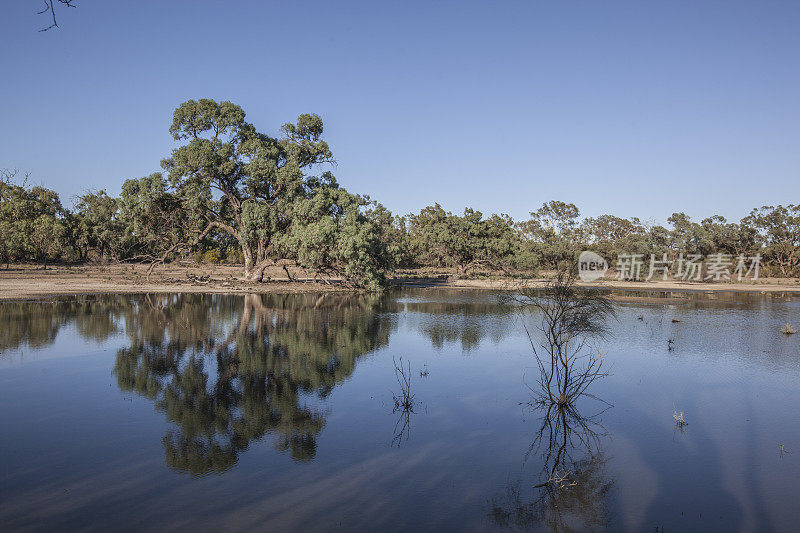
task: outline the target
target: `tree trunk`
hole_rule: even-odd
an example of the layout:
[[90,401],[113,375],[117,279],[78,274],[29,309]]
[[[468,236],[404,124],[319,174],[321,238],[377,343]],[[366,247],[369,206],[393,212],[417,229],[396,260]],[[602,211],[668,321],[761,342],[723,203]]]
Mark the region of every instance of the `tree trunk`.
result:
[[244,274],[244,280],[252,282],[260,282],[263,280],[263,276],[266,265],[253,265],[255,266],[245,267]]
[[252,259],[252,255],[245,254],[245,261],[244,274],[243,278],[245,281],[256,282],[262,282],[265,269],[269,264],[269,260],[264,260],[256,263]]
[[254,256],[252,244],[242,239],[239,239],[244,258],[244,280],[252,282],[262,282],[265,270],[272,262],[267,256],[267,250],[263,241],[258,242],[257,252]]
[[294,282],[295,281],[293,277],[291,275],[288,269],[286,264],[283,264],[282,266],[285,273],[286,273],[287,277],[290,282]]
[[244,267],[243,278],[245,281],[256,282],[260,282],[263,277],[263,272],[265,265],[261,267],[256,263],[250,243],[243,239],[239,239],[244,261]]

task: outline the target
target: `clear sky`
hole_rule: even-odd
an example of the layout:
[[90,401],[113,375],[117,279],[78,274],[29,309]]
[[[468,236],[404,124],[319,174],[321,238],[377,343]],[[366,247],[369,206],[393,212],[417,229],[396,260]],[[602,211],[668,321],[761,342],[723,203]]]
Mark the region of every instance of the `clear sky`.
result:
[[173,109],[184,100],[209,97],[239,103],[259,130],[275,135],[280,125],[307,111],[321,114],[338,165],[333,172],[348,190],[368,194],[396,212],[406,213],[436,202],[455,212],[468,205],[487,213],[504,212],[521,219],[548,199],[574,202],[586,216],[610,213],[663,223],[673,211],[684,211],[697,219],[718,213],[736,221],[757,205],[800,202],[800,2],[672,1],[429,2],[255,2],[75,0],[76,9],[57,6],[60,28],[38,33],[48,22],[38,0],[3,1],[0,17],[3,45],[0,54],[0,166],[32,171],[33,181],[57,189],[66,205],[82,190],[104,188],[117,195],[123,180],[156,172],[173,145],[168,130]]

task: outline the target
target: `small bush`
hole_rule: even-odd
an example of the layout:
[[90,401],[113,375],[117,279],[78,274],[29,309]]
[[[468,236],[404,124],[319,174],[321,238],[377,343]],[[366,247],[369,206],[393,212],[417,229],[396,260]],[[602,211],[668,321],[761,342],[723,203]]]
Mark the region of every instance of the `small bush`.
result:
[[221,255],[218,249],[212,249],[206,251],[203,255],[203,262],[209,264],[219,264],[221,261]]

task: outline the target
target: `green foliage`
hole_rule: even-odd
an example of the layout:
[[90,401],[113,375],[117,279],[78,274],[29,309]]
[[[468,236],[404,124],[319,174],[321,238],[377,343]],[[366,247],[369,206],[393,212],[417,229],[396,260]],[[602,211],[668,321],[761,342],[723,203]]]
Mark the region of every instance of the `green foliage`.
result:
[[669,232],[661,226],[647,227],[637,218],[625,219],[612,215],[602,215],[598,217],[585,219],[580,228],[581,236],[588,247],[605,257],[610,259],[621,253],[646,254],[660,254],[668,250],[669,238]]
[[756,242],[764,248],[764,252],[767,263],[776,269],[783,276],[800,275],[800,205],[790,204],[786,206],[764,206],[754,210],[742,220],[742,225],[753,231]]
[[[318,115],[302,114],[295,123],[282,126],[282,138],[276,139],[257,131],[253,125],[246,122],[244,110],[235,104],[204,99],[199,101],[189,100],[176,108],[170,130],[175,140],[189,141],[172,151],[172,156],[161,163],[169,175],[172,192],[191,215],[204,223],[206,230],[225,231],[239,243],[245,263],[245,278],[260,281],[264,268],[278,256],[274,236],[283,234],[291,225],[295,202],[309,196],[318,178],[304,174],[306,170],[322,163],[333,161],[331,152],[326,142],[322,140],[323,124]],[[197,234],[202,231],[201,224],[196,224]]]
[[28,237],[30,245],[30,253],[40,262],[46,267],[48,261],[52,262],[58,259],[62,252],[62,245],[65,241],[66,229],[62,221],[51,215],[43,214],[33,220]]
[[506,215],[496,215],[484,220],[482,213],[471,208],[466,208],[462,217],[445,211],[438,203],[421,210],[419,215],[409,215],[409,245],[419,265],[455,266],[461,271],[476,263],[482,263],[493,268],[509,266],[520,248],[520,242],[517,234],[513,229],[513,220]]
[[705,255],[709,253],[713,250],[713,244],[707,231],[702,225],[691,221],[689,216],[681,212],[682,213],[674,213],[668,218],[668,222],[674,227],[671,233],[670,246],[673,251],[684,251],[691,254],[698,254]]
[[203,253],[202,258],[202,262],[210,264],[219,264],[221,261],[221,255],[219,250],[215,249],[210,249],[212,250],[207,250]]
[[582,242],[578,224],[579,209],[573,204],[569,204],[559,201],[552,201],[542,205],[537,211],[531,212],[531,220],[520,222],[517,226],[523,241],[524,249],[530,254],[537,258],[540,264],[555,268],[560,262],[573,260],[581,250]]
[[194,194],[177,194],[160,172],[146,177],[126,180],[122,187],[122,192],[118,202],[120,223],[127,233],[122,239],[128,244],[129,257],[162,257],[179,246],[191,240],[194,235],[200,231],[202,223],[197,215],[200,203],[209,201],[209,194],[204,195],[196,190]]
[[452,214],[446,211],[437,203],[433,206],[423,208],[418,215],[409,215],[409,226],[410,242],[414,255],[417,259],[418,264],[440,266],[449,266],[455,263],[456,257],[452,227]]
[[125,248],[128,229],[119,218],[119,200],[109,196],[103,189],[97,192],[88,192],[79,197],[74,213],[70,216],[70,227],[73,245],[81,260],[86,260],[92,250],[101,258],[119,259],[125,256]]
[[65,245],[68,241],[67,222],[68,212],[63,208],[56,192],[40,186],[28,187],[13,183],[13,173],[4,172],[3,179],[0,180],[0,238],[0,256],[7,263],[14,261],[33,261],[42,263],[46,267],[47,263],[59,259],[65,251]]
[[386,271],[392,269],[396,262],[396,254],[386,239],[388,211],[365,197],[354,195],[339,187],[334,178],[326,173],[313,187],[310,194],[296,200],[293,206],[292,223],[285,233],[277,238],[278,246],[290,257],[296,259],[299,265],[313,273],[340,276],[355,287],[379,291],[384,284]]

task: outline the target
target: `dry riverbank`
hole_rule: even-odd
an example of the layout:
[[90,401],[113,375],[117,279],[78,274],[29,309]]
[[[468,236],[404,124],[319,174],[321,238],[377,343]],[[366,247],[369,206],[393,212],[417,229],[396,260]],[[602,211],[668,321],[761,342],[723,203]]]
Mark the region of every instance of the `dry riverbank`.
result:
[[[247,293],[326,292],[343,292],[348,289],[309,278],[303,271],[289,269],[294,281],[289,281],[282,267],[271,267],[265,274],[266,283],[247,283],[237,279],[241,272],[241,267],[216,265],[186,266],[175,264],[160,267],[147,279],[145,265],[113,264],[111,265],[51,266],[46,270],[34,265],[13,265],[8,270],[0,269],[0,300],[35,298],[75,294],[165,292],[223,293]],[[771,278],[745,283],[690,283],[673,281],[623,282],[612,280],[603,280],[590,285],[619,291],[687,292],[711,292],[800,293],[800,280]],[[456,279],[452,276],[443,277],[440,271],[438,277],[429,276],[430,272],[419,272],[417,277],[407,275],[396,280],[397,285],[448,288],[509,290],[519,286],[519,280],[499,279]],[[531,284],[541,283],[541,280],[532,280]],[[623,294],[616,296],[624,300]]]

